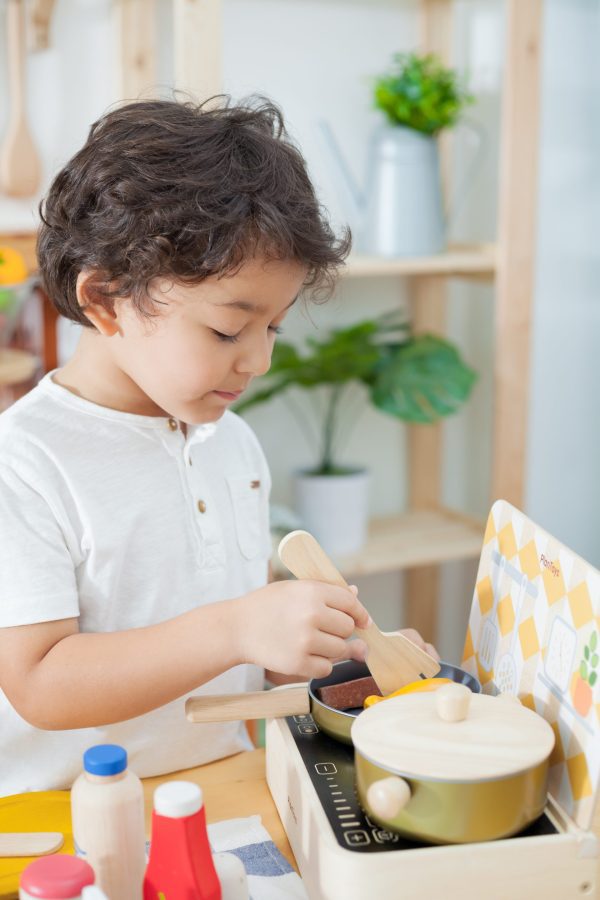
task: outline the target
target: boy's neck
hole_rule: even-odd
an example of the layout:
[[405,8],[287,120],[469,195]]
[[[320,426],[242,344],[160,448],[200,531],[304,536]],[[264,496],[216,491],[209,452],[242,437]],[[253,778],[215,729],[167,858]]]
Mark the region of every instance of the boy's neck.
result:
[[129,413],[154,417],[168,416],[167,412],[157,406],[115,362],[106,352],[98,336],[84,328],[75,352],[65,365],[56,370],[53,376],[53,381],[81,398],[107,408]]

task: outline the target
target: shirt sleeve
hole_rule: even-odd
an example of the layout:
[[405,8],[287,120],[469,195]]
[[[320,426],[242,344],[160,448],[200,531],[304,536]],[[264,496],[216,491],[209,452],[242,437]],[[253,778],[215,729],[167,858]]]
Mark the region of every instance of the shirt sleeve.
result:
[[53,512],[50,504],[44,496],[4,462],[0,467],[0,627],[16,626],[79,616],[78,590],[73,560],[57,516]]

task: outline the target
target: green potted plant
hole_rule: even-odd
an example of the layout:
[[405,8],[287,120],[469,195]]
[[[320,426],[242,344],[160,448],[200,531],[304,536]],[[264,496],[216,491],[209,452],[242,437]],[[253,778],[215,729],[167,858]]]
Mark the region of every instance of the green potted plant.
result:
[[[271,368],[257,391],[235,406],[236,412],[242,413],[285,393],[292,387],[301,388],[313,395],[318,388],[326,394],[325,410],[318,419],[318,444],[313,465],[296,475],[296,502],[303,525],[318,538],[329,552],[340,555],[357,551],[365,541],[368,518],[368,473],[364,466],[344,466],[339,462],[340,436],[343,431],[347,441],[347,422],[342,422],[350,385],[359,382],[366,388],[370,402],[383,412],[410,423],[431,423],[458,410],[468,397],[476,377],[451,343],[433,335],[411,336],[407,323],[395,312],[330,331],[324,338],[307,337],[303,352],[281,340],[275,345]],[[303,432],[307,433],[305,417],[295,404],[289,403],[290,412],[297,415]]]
[[395,54],[390,68],[373,80],[373,105],[385,115],[384,123],[374,131],[371,137],[364,190],[357,185],[328,124],[322,121],[321,126],[329,148],[335,159],[337,176],[342,175],[345,197],[350,205],[350,218],[357,235],[357,247],[362,253],[390,258],[435,254],[445,246],[445,231],[437,141],[440,131],[455,126],[464,110],[473,100],[456,71],[444,66],[435,56],[412,53]]

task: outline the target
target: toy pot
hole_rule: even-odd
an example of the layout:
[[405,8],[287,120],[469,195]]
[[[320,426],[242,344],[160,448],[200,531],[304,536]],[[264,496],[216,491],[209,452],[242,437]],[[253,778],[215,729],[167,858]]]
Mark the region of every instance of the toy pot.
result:
[[542,814],[546,801],[549,760],[555,741],[553,729],[542,717],[522,706],[515,696],[474,694],[461,685],[449,684],[432,693],[409,694],[387,700],[364,711],[352,724],[351,735],[354,744],[358,798],[368,817],[383,828],[427,843],[458,843],[486,841],[517,834]]

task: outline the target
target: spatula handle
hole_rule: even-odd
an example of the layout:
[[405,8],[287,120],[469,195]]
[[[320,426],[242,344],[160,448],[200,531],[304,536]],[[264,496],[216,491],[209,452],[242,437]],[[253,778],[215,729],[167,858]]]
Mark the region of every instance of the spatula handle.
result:
[[[375,623],[371,622],[366,629],[355,629],[355,634],[365,640],[369,649],[369,668],[383,694],[389,693],[406,683],[419,678],[421,674],[431,678],[440,671],[440,665],[435,659],[403,635],[399,634],[387,635],[381,632]],[[299,530],[290,533],[280,541],[279,555],[282,562],[297,578],[315,580],[347,588],[348,584],[314,537],[307,532]]]
[[285,536],[281,541],[278,549],[279,557],[288,570],[299,579],[319,581],[348,588],[349,586],[341,574],[315,538],[308,532],[301,530],[296,530]]
[[187,719],[191,722],[200,723],[238,721],[267,718],[276,718],[294,715],[307,715],[310,711],[310,706],[307,683],[288,685],[266,691],[226,695],[201,695],[188,698],[185,707]]

